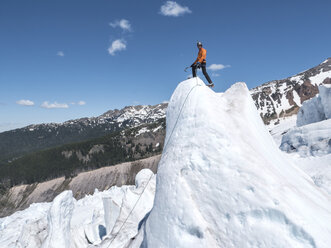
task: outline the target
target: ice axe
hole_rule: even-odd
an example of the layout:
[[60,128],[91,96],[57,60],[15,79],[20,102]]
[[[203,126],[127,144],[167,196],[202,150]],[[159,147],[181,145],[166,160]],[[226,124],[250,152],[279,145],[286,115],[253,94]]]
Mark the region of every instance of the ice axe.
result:
[[186,73],[188,69],[192,67],[193,66],[188,66],[190,67],[186,67],[184,70]]

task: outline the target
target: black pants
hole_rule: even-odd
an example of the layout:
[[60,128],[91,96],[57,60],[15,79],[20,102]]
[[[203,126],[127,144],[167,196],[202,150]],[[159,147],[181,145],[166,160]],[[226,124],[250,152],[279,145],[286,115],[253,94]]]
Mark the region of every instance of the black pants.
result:
[[[209,84],[213,84],[213,83],[210,78],[206,70],[206,63],[201,63],[201,68],[203,73]],[[196,77],[196,73],[198,68],[196,65],[196,64],[192,66],[192,71],[193,77]]]

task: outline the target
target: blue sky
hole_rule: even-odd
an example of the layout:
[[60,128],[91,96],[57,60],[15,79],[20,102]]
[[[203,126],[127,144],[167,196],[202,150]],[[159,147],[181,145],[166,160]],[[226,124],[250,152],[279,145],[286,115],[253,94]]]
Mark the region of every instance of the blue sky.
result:
[[330,17],[331,1],[325,0],[310,1],[300,0],[253,0],[211,1],[184,0],[173,2],[150,0],[142,1],[126,0],[119,1],[93,0],[1,0],[0,5],[0,86],[0,131],[35,123],[50,122],[60,122],[81,117],[97,116],[108,110],[136,104],[155,104],[168,100],[177,84],[188,76],[183,70],[195,60],[197,54],[196,41],[202,41],[208,52],[207,57],[207,65],[215,64],[224,69],[208,72],[215,83],[214,91],[223,91],[237,81],[244,81],[251,88],[270,80],[284,78],[314,66],[331,56],[331,46]]

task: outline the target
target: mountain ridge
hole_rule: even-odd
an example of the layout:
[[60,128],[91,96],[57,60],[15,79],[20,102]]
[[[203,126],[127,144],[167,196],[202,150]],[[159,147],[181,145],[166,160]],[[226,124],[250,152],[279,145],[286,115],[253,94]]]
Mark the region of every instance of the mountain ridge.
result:
[[91,139],[101,137],[110,133],[123,130],[127,128],[132,128],[144,124],[156,122],[160,119],[165,118],[166,103],[162,103],[155,105],[147,105],[127,106],[119,110],[117,109],[108,111],[97,117],[88,117],[71,120],[61,123],[51,123],[35,124],[20,128],[0,133],[0,166],[18,158],[29,153],[70,143],[85,141]]
[[298,111],[303,102],[310,99],[318,94],[318,85],[325,84],[331,84],[331,58],[329,58],[318,65],[292,76],[279,80],[273,80],[265,83],[250,90],[253,99],[262,119],[263,119],[264,123],[268,125],[272,123],[278,124],[282,118],[297,114]]

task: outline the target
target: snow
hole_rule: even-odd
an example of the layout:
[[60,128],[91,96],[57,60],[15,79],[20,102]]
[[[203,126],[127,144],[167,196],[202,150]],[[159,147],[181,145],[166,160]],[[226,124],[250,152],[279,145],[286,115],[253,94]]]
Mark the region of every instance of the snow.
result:
[[314,157],[312,156],[306,157],[302,157],[297,153],[288,153],[290,154],[286,154],[288,158],[289,159],[290,159],[296,164],[312,178],[316,186],[317,186],[324,190],[331,196],[331,154],[330,154],[323,156]]
[[331,119],[331,85],[322,85],[324,86],[319,86],[319,95],[321,99],[321,104],[322,104],[326,120],[327,119]]
[[297,126],[301,126],[331,118],[331,89],[329,86],[321,85],[319,87],[319,95],[311,99],[304,102],[298,113],[297,118]]
[[[235,84],[221,96],[204,86],[201,80],[197,80],[200,85],[191,90],[196,84],[196,79],[183,81],[174,92],[167,110],[167,134],[164,151],[158,168],[156,193],[153,208],[144,224],[144,238],[142,247],[311,247],[328,247],[331,242],[331,199],[325,192],[314,185],[313,181],[278,149],[261,120],[250,96],[246,85],[242,83]],[[190,95],[186,98],[191,89]]]
[[331,69],[330,71],[322,72],[321,72],[318,74],[309,78],[312,84],[314,84],[318,85],[322,83],[324,79],[328,77],[331,78]]
[[[109,247],[116,248],[127,247],[131,242],[134,237],[138,234],[139,228],[139,223],[153,207],[153,201],[155,190],[155,177],[153,173],[148,169],[143,169],[137,174],[135,182],[136,186],[136,190],[127,192],[127,193],[124,197],[119,216],[116,221],[115,225],[114,225],[110,234],[100,243],[95,246],[96,247],[108,248]],[[134,211],[131,213],[132,209]]]
[[28,208],[22,211],[19,211],[10,216],[0,219],[0,247],[12,248],[21,247],[33,248],[40,247],[74,248],[91,247],[108,247],[109,241],[114,239],[114,235],[127,217],[129,212],[136,202],[138,197],[142,194],[141,199],[132,213],[127,224],[123,226],[121,232],[113,242],[111,247],[123,247],[123,244],[130,243],[132,238],[138,233],[138,227],[139,223],[150,210],[152,208],[155,189],[155,175],[148,169],[144,169],[136,175],[136,186],[131,186],[113,187],[108,190],[101,192],[95,191],[94,195],[88,195],[80,200],[76,201],[73,197],[71,191],[65,191],[56,197],[52,203],[41,203],[33,204]]
[[47,236],[47,213],[50,207],[51,203],[40,203],[36,204],[32,204],[27,210],[17,212],[10,216],[4,218],[0,218],[0,247],[12,248],[19,247],[33,248],[37,247],[41,247],[42,243]]
[[302,103],[301,105],[301,100],[299,95],[298,94],[294,89],[293,91],[293,98],[294,102],[298,105],[297,106],[301,107]]
[[320,64],[322,64],[326,63],[330,60],[328,59],[327,59]]
[[270,121],[270,124],[266,126],[268,128],[269,132],[272,136],[275,142],[278,147],[280,146],[283,135],[288,132],[291,128],[296,126],[297,115],[293,115],[288,117],[280,119],[279,124],[274,124],[278,122],[278,120],[274,120]]
[[291,128],[287,133],[282,136],[281,144],[280,149],[289,153],[293,152],[297,152],[300,156],[304,157],[311,156],[322,156],[331,153],[331,119],[330,119],[310,124],[304,126]]
[[70,225],[72,214],[74,207],[74,200],[72,195],[72,191],[65,191],[61,194],[55,198],[48,212],[47,220],[48,224],[48,234],[46,240],[42,243],[42,248],[51,248],[66,247],[70,247],[71,243],[71,239],[70,234],[71,234]]
[[302,80],[304,76],[302,75],[295,75],[297,76],[290,77],[289,80],[292,81],[298,82],[302,81]]
[[151,131],[146,127],[141,128],[136,134],[135,137],[136,137],[144,133],[149,132]]
[[[324,156],[331,153],[331,87],[327,85],[319,85],[319,95],[309,100],[304,102],[298,113],[297,120],[297,127],[293,127],[288,130],[286,134],[282,135],[280,149],[289,153],[297,153],[297,155],[301,157]],[[331,159],[329,162],[329,168],[331,165]]]
[[[257,94],[263,92],[269,92],[266,98],[263,94],[259,94],[258,104],[259,104],[258,110],[260,114],[264,115],[273,113],[274,111],[279,118],[280,114],[293,107],[290,103],[286,96],[289,91],[294,87],[291,85],[289,85],[285,82],[278,82],[276,83],[268,83],[264,85],[255,88],[251,90],[251,95]],[[301,106],[301,101],[299,96],[295,90],[293,90],[293,99],[295,103],[299,106]],[[299,76],[294,77],[288,79],[294,81],[299,80]],[[276,94],[279,95],[279,99],[274,100],[272,96]],[[280,118],[280,123],[282,120]]]
[[154,129],[153,128],[153,132],[157,132],[158,130],[162,128],[162,125],[159,126]]

